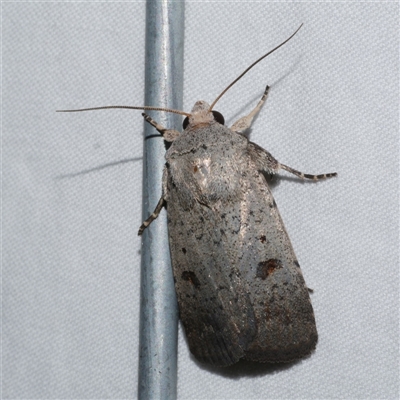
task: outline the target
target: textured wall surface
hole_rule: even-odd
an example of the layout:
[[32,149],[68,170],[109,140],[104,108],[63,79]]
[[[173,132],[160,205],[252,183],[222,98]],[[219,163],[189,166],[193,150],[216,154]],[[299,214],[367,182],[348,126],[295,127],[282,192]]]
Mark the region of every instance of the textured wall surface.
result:
[[[261,63],[224,96],[216,107],[230,124],[254,106],[268,83],[271,87],[270,97],[252,128],[251,139],[270,151],[281,162],[308,173],[338,172],[338,178],[319,183],[302,183],[295,179],[279,179],[272,189],[309,287],[315,289],[312,298],[320,339],[313,356],[287,367],[244,364],[221,370],[199,365],[190,354],[181,328],[179,337],[178,396],[183,399],[245,399],[398,398],[398,220],[398,143],[399,67],[398,4],[394,2],[303,2],[281,3],[267,2],[188,2],[186,6],[184,108],[188,112],[196,100],[212,101],[222,89],[253,61],[288,37],[303,21],[304,27],[292,41]],[[140,112],[119,110],[74,114],[56,114],[56,109],[119,104],[143,105],[145,3],[45,2],[8,2],[2,4],[2,118],[3,208],[2,213],[3,353],[3,399],[133,399],[137,397],[140,246],[137,230],[141,222],[141,166],[143,122]]]

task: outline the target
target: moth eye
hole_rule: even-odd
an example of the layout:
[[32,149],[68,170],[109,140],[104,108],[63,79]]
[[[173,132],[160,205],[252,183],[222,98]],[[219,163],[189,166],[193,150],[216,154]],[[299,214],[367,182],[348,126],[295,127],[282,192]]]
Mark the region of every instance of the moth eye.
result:
[[189,120],[187,116],[184,120],[182,125],[184,130],[186,129],[189,123]]
[[223,115],[217,111],[212,110],[214,111],[212,111],[215,121],[222,125],[224,125],[225,120],[224,119]]

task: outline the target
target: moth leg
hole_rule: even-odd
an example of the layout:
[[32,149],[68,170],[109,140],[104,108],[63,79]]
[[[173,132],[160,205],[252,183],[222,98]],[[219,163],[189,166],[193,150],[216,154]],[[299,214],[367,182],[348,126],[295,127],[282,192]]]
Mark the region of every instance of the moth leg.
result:
[[246,116],[239,119],[239,120],[234,123],[230,129],[235,132],[242,133],[251,126],[253,120],[257,113],[258,113],[265,102],[269,91],[270,87],[267,85],[263,95],[261,99],[258,103],[256,107]]
[[331,173],[320,174],[316,175],[308,174],[303,173],[283,164],[280,164],[280,167],[285,170],[301,178],[302,179],[308,179],[316,181],[319,180],[333,177],[337,176],[337,172]]
[[159,124],[148,115],[145,113],[141,113],[144,118],[146,122],[147,122],[155,128],[163,137],[165,141],[169,142],[173,142],[180,134],[180,132],[176,130],[172,130],[164,128],[163,126]]
[[290,167],[280,163],[267,151],[262,148],[253,142],[249,142],[248,146],[248,150],[252,160],[255,164],[257,169],[264,172],[268,174],[273,174],[277,173],[281,168],[303,179],[319,180],[337,176],[337,173],[329,173],[316,175],[306,174],[302,172],[296,170]]
[[157,218],[161,211],[165,203],[165,201],[164,197],[161,197],[155,209],[151,215],[150,216],[150,217],[145,220],[140,227],[138,233],[139,236],[141,236],[144,230]]
[[162,185],[162,194],[160,200],[159,200],[155,209],[148,219],[146,219],[139,228],[138,235],[141,236],[143,232],[158,216],[165,205],[168,199],[167,185],[168,181],[168,170],[166,166],[165,165],[163,170]]

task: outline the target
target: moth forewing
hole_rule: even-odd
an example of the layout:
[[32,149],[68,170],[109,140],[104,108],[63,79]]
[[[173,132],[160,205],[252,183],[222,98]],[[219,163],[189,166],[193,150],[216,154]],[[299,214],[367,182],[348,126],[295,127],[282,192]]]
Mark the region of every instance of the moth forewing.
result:
[[309,354],[315,346],[317,338],[314,316],[308,292],[292,247],[271,193],[260,169],[275,170],[278,164],[274,159],[260,168],[261,160],[271,160],[272,156],[252,144],[243,136],[213,121],[207,124],[190,125],[172,145],[167,154],[167,191],[169,239],[181,320],[185,328],[191,352],[201,361],[221,366],[233,364],[241,358],[264,362],[288,362]]

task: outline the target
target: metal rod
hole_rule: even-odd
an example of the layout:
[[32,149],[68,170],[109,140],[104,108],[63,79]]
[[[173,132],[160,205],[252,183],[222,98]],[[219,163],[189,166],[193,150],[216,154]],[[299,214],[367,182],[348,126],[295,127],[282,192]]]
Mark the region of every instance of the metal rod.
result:
[[[141,287],[139,378],[138,399],[176,399],[177,363],[177,336],[178,318],[177,305],[170,259],[167,229],[166,212],[162,211],[160,216],[144,232],[142,238]],[[148,0],[146,12],[146,46],[145,105],[182,109],[183,79],[184,1]],[[149,124],[145,124],[143,180],[143,221],[152,213],[161,196],[162,173],[164,164],[165,146],[162,137],[154,137],[155,131]],[[180,128],[182,117],[168,112],[148,112],[156,121],[169,128]]]

